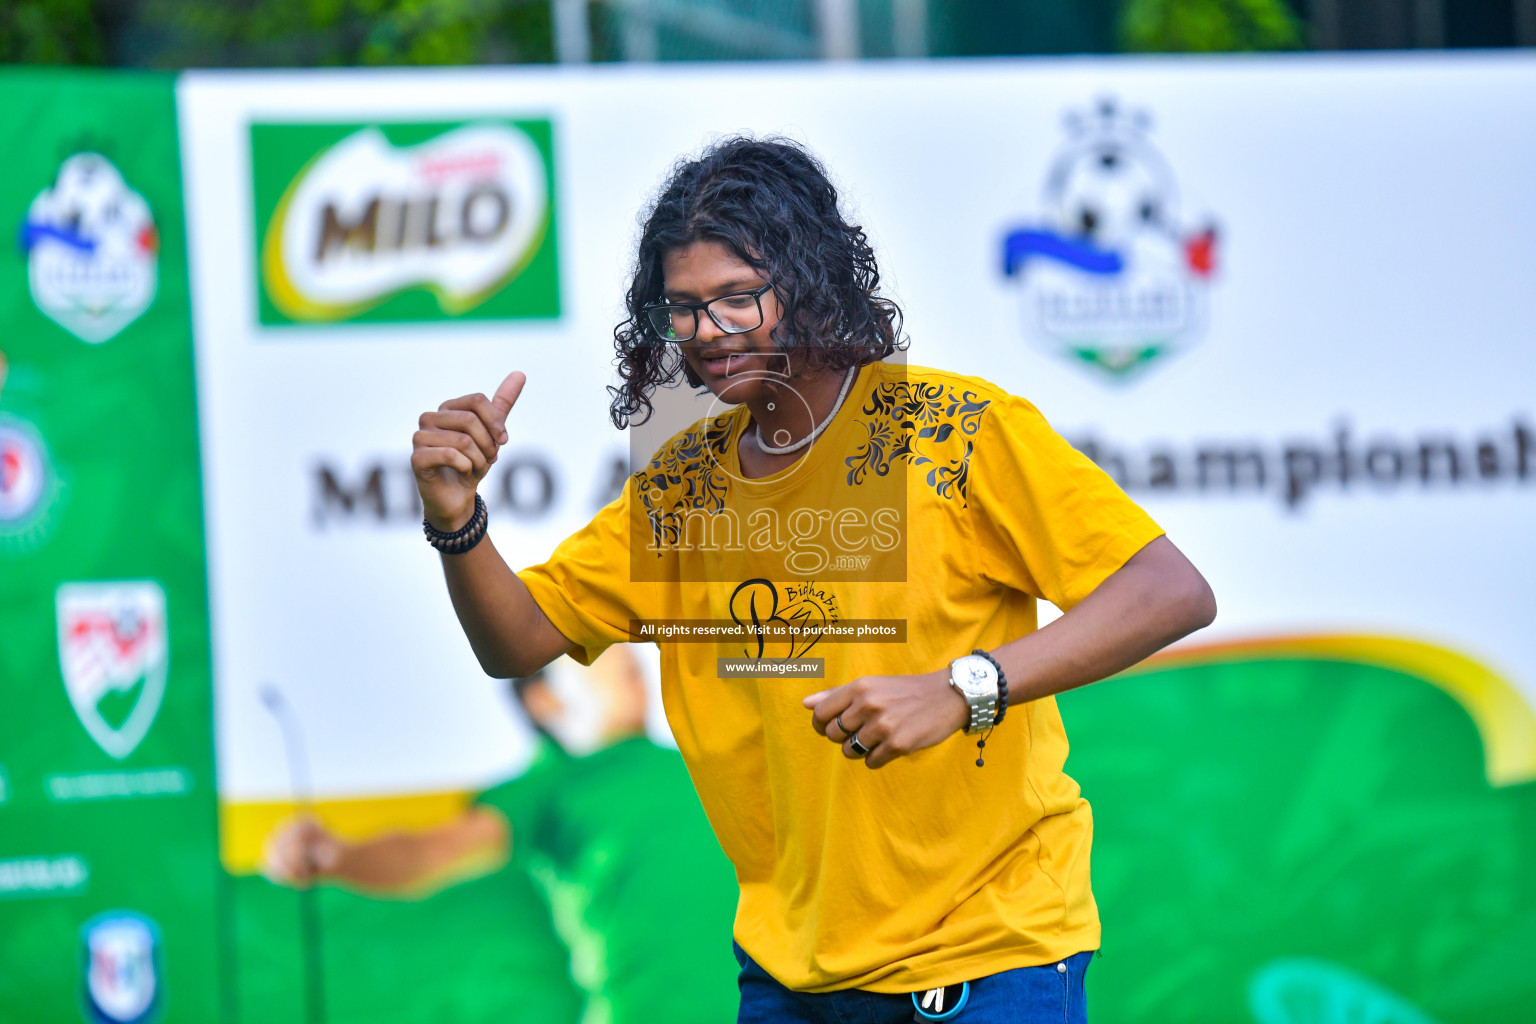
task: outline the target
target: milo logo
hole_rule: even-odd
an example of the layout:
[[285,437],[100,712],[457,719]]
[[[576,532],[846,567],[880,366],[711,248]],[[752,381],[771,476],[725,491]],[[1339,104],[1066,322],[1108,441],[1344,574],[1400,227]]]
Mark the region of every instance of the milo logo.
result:
[[252,146],[258,237],[259,317],[262,324],[324,323],[341,321],[406,322],[448,319],[508,319],[550,317],[559,315],[550,122],[484,120],[461,124],[319,125],[253,125]]

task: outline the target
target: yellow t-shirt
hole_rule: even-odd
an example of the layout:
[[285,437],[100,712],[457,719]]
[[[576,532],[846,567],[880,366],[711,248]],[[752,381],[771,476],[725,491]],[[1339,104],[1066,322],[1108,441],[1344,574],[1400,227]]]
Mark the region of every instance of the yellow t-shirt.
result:
[[[662,643],[662,692],[668,719],[708,817],[741,883],[734,938],[773,977],[795,990],[915,991],[1051,961],[1099,946],[1099,922],[1089,883],[1090,807],[1063,768],[1069,745],[1053,697],[1012,706],[985,746],[985,767],[976,767],[976,737],[961,734],[873,771],[815,732],[802,697],[865,675],[928,673],[977,648],[990,650],[1035,630],[1037,598],[1068,610],[1163,531],[1101,471],[1054,432],[1032,405],[980,379],[879,362],[862,368],[841,411],[804,457],[787,470],[753,481],[740,477],[736,445],[751,416],[745,406],[700,422],[673,439],[590,524],[563,542],[547,562],[519,574],[552,622],[588,658],[659,623],[781,624],[779,634]],[[719,660],[785,657],[824,658],[825,678],[722,678]],[[839,625],[904,622],[904,642],[862,642],[837,636]]]

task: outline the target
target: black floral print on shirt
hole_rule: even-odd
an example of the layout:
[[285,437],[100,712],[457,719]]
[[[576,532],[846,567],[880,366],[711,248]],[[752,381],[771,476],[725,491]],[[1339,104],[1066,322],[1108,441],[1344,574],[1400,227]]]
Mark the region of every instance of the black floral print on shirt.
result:
[[[896,381],[878,384],[861,410],[862,419],[857,422],[867,433],[852,456],[844,460],[848,467],[847,482],[851,487],[862,483],[870,473],[883,477],[899,459],[914,467],[928,465],[926,481],[942,499],[959,499],[966,508],[969,464],[982,418],[990,402],[973,393],[936,383]],[[965,440],[963,452],[956,452],[961,438]]]
[[[732,429],[731,418],[728,414],[701,422],[657,451],[647,469],[635,474],[638,494],[652,527],[653,543],[660,558],[661,550],[681,543],[685,512],[700,509],[712,514],[723,510],[727,481],[720,463],[727,453]],[[667,493],[675,489],[677,493],[669,508],[665,507]]]

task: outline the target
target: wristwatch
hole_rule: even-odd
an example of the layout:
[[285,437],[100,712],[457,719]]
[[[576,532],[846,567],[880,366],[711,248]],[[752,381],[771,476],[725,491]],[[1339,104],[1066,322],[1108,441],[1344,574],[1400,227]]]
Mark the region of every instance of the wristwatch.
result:
[[1000,674],[997,667],[991,659],[979,654],[971,654],[960,657],[951,663],[950,683],[965,699],[970,714],[965,731],[969,733],[982,732],[992,727],[998,718]]

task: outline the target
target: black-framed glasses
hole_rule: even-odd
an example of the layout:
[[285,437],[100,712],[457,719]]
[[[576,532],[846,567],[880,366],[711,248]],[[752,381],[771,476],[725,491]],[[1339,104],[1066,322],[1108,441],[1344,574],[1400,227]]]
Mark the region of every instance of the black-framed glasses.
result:
[[758,328],[764,321],[760,297],[772,288],[771,281],[754,290],[728,294],[700,303],[662,302],[646,305],[641,310],[658,338],[667,343],[682,343],[693,339],[697,333],[699,311],[705,312],[722,331],[728,334],[741,334]]

